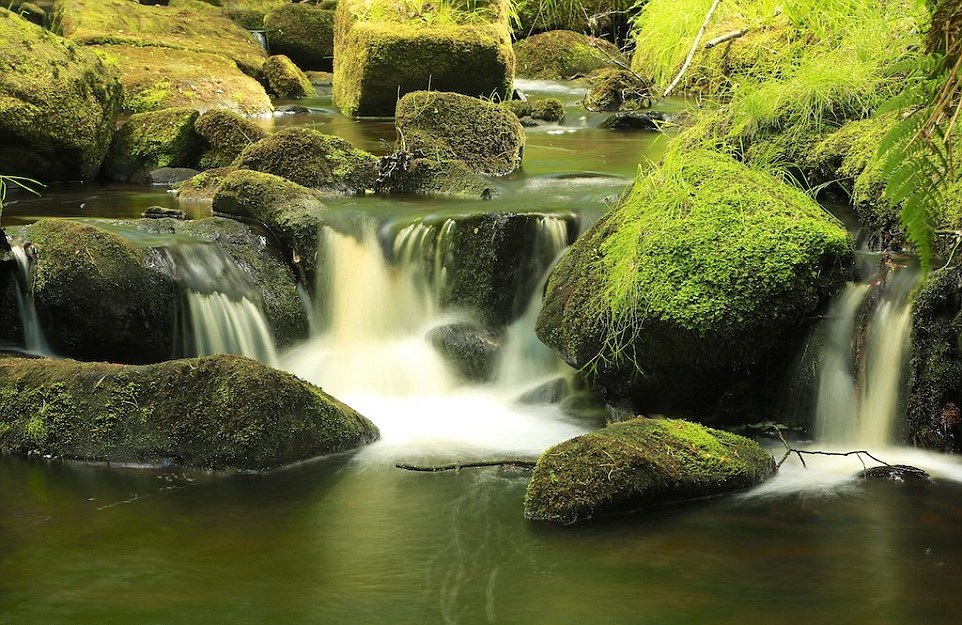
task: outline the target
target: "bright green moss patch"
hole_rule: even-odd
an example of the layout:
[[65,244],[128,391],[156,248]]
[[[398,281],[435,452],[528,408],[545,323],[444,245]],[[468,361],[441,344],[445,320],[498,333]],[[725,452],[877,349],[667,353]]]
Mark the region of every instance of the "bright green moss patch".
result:
[[516,73],[518,77],[533,79],[566,79],[585,75],[616,62],[624,63],[628,62],[615,45],[607,41],[567,30],[559,30],[534,35],[518,41],[513,45],[516,58]]
[[194,125],[199,113],[191,108],[172,108],[153,112],[132,115],[115,134],[110,153],[104,165],[104,173],[115,180],[143,180],[147,172],[158,167],[194,167],[200,152],[200,138],[195,131]]
[[45,181],[85,179],[95,176],[109,146],[121,93],[116,70],[91,52],[60,38],[4,9],[0,9],[0,146],[0,173],[25,176]]
[[264,63],[263,70],[272,94],[280,98],[293,99],[316,96],[316,92],[312,84],[305,74],[287,57],[283,55],[273,55]]
[[207,169],[229,166],[238,155],[248,146],[267,136],[265,131],[259,126],[237,114],[226,110],[211,110],[198,117],[194,125],[195,130],[201,139],[203,152],[199,162],[200,169]]
[[156,464],[169,460],[186,467],[219,470],[263,470],[364,445],[379,437],[376,427],[352,409],[297,378],[248,359],[232,356],[216,356],[141,366],[130,366],[70,361],[0,359],[0,430],[0,453],[39,454],[68,459]]
[[772,457],[753,441],[730,433],[679,420],[636,418],[566,441],[546,451],[535,466],[525,497],[525,518],[569,524],[599,516],[625,512],[650,510],[657,505],[726,493],[754,486],[772,475],[775,469]]

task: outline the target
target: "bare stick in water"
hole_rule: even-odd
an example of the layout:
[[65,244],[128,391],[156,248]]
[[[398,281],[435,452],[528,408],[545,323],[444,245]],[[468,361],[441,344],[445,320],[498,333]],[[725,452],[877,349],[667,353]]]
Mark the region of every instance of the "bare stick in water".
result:
[[504,460],[499,460],[457,463],[442,465],[415,465],[403,463],[396,463],[396,468],[412,471],[425,472],[457,471],[463,468],[489,467],[493,466],[512,467],[530,469],[534,467],[537,462],[517,459],[506,459]]

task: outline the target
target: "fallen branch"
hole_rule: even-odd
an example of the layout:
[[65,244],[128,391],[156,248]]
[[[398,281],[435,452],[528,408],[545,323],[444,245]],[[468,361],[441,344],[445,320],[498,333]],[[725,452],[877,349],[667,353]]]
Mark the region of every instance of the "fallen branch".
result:
[[674,89],[678,84],[690,65],[713,15],[721,0],[714,0],[696,37],[681,69],[674,79],[665,91],[662,97],[667,97]]
[[455,463],[443,465],[414,465],[403,463],[397,463],[394,467],[405,470],[420,472],[431,472],[458,471],[464,468],[493,467],[491,466],[512,467],[528,469],[533,469],[537,462],[517,459],[507,459],[505,460],[479,461],[477,462]]
[[746,28],[729,32],[719,36],[709,41],[705,44],[704,49],[708,50],[718,45],[741,37],[748,33],[750,29]]

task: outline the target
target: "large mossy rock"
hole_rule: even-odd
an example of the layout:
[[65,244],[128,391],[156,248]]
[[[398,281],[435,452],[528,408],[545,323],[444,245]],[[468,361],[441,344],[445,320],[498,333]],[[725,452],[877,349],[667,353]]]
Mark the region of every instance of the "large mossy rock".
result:
[[396,124],[405,149],[438,160],[462,160],[477,172],[490,175],[505,175],[520,167],[525,143],[524,129],[513,113],[495,103],[454,93],[416,91],[401,98],[396,107]]
[[4,9],[0,9],[0,146],[0,174],[25,176],[43,181],[55,181],[92,178],[96,175],[109,147],[115,120],[121,101],[121,88],[116,71],[92,52],[54,35]]
[[[221,7],[225,15],[231,20],[247,30],[264,30],[266,16],[279,7],[288,6],[291,0],[201,0],[213,5]],[[174,2],[182,2],[185,0],[174,0]]]
[[199,114],[194,108],[171,108],[158,111],[132,115],[115,134],[110,151],[104,165],[104,174],[108,177],[117,180],[140,182],[147,179],[149,171],[162,167],[195,167],[199,156],[201,141],[195,130],[195,123]]
[[557,30],[534,35],[518,41],[513,45],[516,58],[516,74],[519,78],[557,80],[582,76],[616,63],[625,64],[627,61],[616,46],[608,41],[568,30]]
[[224,110],[211,110],[199,116],[196,121],[194,127],[201,140],[202,152],[198,164],[201,169],[228,167],[245,148],[267,136],[264,130],[249,120],[235,113]]
[[316,95],[316,90],[310,81],[301,69],[297,67],[291,59],[283,55],[273,55],[264,62],[263,71],[272,94],[279,98],[288,99],[294,99],[312,97]]
[[242,470],[265,470],[363,445],[378,438],[377,428],[357,412],[305,382],[252,360],[233,356],[216,356],[137,366],[40,359],[0,359],[0,453],[32,454],[89,461],[158,464],[170,462],[186,467],[221,471]]
[[722,494],[754,486],[774,474],[775,466],[772,456],[753,441],[737,435],[680,420],[636,418],[566,441],[547,450],[538,461],[528,485],[524,504],[525,518],[569,524],[600,516],[633,511],[643,511],[662,504]]
[[784,363],[783,349],[802,332],[809,317],[835,293],[846,280],[853,255],[852,244],[842,225],[803,193],[763,173],[753,171],[725,155],[707,151],[674,151],[655,170],[640,173],[632,190],[619,205],[588,230],[560,259],[550,278],[537,329],[539,338],[606,390],[609,400],[632,405],[636,411],[679,411],[706,414],[717,401],[756,374],[773,374],[770,358]]
[[[212,209],[218,214],[259,223],[268,228],[279,241],[289,262],[299,267],[305,276],[313,276],[317,262],[318,250],[318,236],[326,212],[321,193],[274,175],[242,169],[231,172],[222,181],[213,199]],[[308,278],[307,284],[313,285],[313,279]]]
[[287,55],[301,69],[308,70],[331,71],[333,67],[334,45],[334,16],[333,3],[322,3],[318,5],[304,3],[300,4],[284,4],[270,11],[263,20],[269,48],[273,54]]
[[548,31],[560,29],[600,34],[621,34],[629,21],[629,14],[633,13],[632,8],[644,5],[633,0],[583,0],[559,2],[546,2],[542,0],[517,0],[514,4],[517,20],[516,32],[520,38],[534,32]]
[[334,102],[344,114],[350,116],[391,116],[394,112],[397,99],[407,93],[425,89],[454,92],[475,96],[509,98],[512,91],[514,68],[514,54],[511,46],[506,5],[503,0],[482,0],[470,11],[456,12],[442,21],[433,21],[437,7],[429,2],[423,5],[421,14],[398,10],[390,0],[340,0],[337,5],[335,28]]
[[286,128],[275,133],[246,148],[234,163],[235,167],[270,173],[285,178],[300,185],[332,193],[361,193],[368,189],[374,189],[377,177],[377,160],[373,155],[355,148],[343,139],[307,128]]
[[165,48],[198,52],[222,56],[232,60],[248,75],[254,76],[258,74],[267,55],[245,29],[227,19],[220,10],[202,2],[183,2],[167,5],[143,5],[134,0],[58,0],[57,15],[63,36],[82,44],[118,44],[138,47]]
[[465,162],[458,160],[438,160],[430,158],[414,158],[403,165],[390,170],[389,174],[379,178],[378,192],[423,195],[441,195],[480,199],[491,193],[491,186],[488,179],[472,170]]
[[35,245],[39,253],[33,277],[33,288],[38,315],[51,348],[58,354],[83,360],[103,360],[138,364],[169,359],[173,352],[173,340],[179,291],[173,279],[162,270],[161,256],[158,252],[138,247],[122,237],[95,226],[62,219],[43,219],[24,229],[23,236]]

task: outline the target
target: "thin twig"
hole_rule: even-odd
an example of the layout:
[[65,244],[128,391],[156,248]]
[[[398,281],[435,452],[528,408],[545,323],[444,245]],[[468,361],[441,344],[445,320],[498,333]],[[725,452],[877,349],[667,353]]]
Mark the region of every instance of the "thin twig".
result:
[[726,33],[709,41],[705,44],[704,49],[708,50],[725,42],[739,38],[743,36],[749,32],[750,28],[744,28]]
[[537,462],[517,459],[508,459],[504,460],[480,461],[476,462],[456,463],[441,465],[415,465],[403,463],[396,463],[396,468],[412,471],[425,472],[459,471],[464,468],[489,467],[494,466],[513,467],[529,469],[533,468]]
[[680,81],[690,65],[713,15],[721,0],[714,0],[696,37],[681,69],[672,82],[665,91],[662,97],[667,97],[674,89]]

